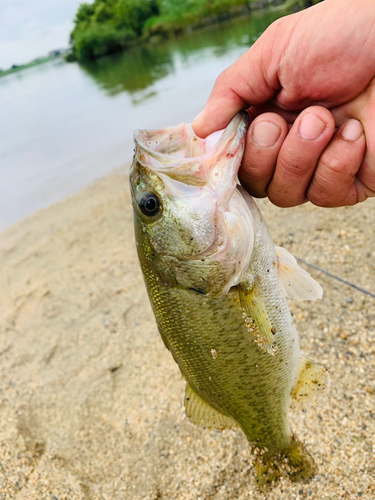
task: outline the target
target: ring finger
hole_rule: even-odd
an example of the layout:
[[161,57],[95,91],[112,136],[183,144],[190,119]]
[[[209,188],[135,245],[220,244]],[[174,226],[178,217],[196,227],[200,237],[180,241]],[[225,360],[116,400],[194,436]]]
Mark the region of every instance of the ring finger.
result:
[[366,146],[363,128],[360,122],[353,118],[339,127],[330,143],[325,149],[320,158],[310,185],[307,192],[307,198],[313,203],[319,206],[330,207],[346,206],[353,205],[362,200],[359,191],[359,186],[356,180],[356,174],[360,168],[363,160]]

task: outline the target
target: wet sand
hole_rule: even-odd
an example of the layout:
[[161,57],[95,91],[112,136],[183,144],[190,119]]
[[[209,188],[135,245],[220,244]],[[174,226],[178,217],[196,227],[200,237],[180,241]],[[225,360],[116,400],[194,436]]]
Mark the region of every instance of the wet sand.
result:
[[[291,303],[303,349],[330,372],[332,383],[329,393],[305,412],[291,411],[293,429],[315,458],[319,469],[318,476],[307,485],[292,484],[286,478],[265,493],[257,491],[252,478],[250,453],[245,439],[239,431],[215,431],[194,427],[185,417],[183,407],[184,383],[172,358],[159,337],[138,265],[133,236],[131,204],[124,169],[104,178],[81,192],[27,218],[0,234],[0,499],[172,500],[299,499],[375,499],[375,299],[316,271],[308,269],[324,288],[323,301]],[[307,205],[289,210],[278,209],[265,200],[259,202],[275,242],[300,257],[375,293],[375,199],[356,207],[328,210]]]

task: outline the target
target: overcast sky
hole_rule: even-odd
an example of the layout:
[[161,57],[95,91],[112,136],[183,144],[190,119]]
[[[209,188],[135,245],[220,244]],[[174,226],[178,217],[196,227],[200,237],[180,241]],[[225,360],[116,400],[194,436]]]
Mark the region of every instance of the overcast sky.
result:
[[7,69],[13,64],[21,64],[29,62],[37,57],[47,55],[50,50],[69,47],[69,35],[73,25],[73,19],[79,3],[83,3],[84,0],[0,0],[0,69]]

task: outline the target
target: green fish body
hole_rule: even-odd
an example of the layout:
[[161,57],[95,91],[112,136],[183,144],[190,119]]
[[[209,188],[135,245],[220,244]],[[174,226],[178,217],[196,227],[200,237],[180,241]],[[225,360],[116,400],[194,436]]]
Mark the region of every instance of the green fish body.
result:
[[225,131],[203,141],[195,137],[190,126],[184,125],[158,131],[136,131],[136,151],[130,175],[134,212],[136,242],[142,271],[161,337],[177,363],[186,381],[185,407],[187,415],[193,423],[213,428],[241,427],[253,449],[259,450],[255,465],[256,478],[261,485],[285,474],[297,481],[306,481],[314,475],[314,462],[303,446],[291,433],[288,414],[292,399],[303,405],[327,386],[327,377],[323,370],[301,352],[297,333],[287,303],[287,296],[302,299],[321,298],[321,288],[307,273],[298,267],[296,261],[286,250],[274,247],[262,216],[252,199],[235,181],[242,157],[247,126],[247,116],[239,113]]

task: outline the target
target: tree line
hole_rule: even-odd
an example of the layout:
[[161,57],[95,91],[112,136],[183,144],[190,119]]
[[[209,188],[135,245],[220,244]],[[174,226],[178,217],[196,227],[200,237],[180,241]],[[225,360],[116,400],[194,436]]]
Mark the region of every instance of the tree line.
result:
[[[253,3],[262,4],[260,0],[94,0],[94,3],[83,3],[79,5],[74,22],[75,26],[71,34],[72,53],[68,55],[67,60],[76,60],[83,61],[92,60],[108,54],[123,50],[141,39],[147,39],[157,36],[165,36],[172,32],[177,33],[189,26],[195,26],[217,21],[221,17],[246,10]],[[282,2],[263,0],[264,6]],[[318,0],[313,0],[314,4]]]

